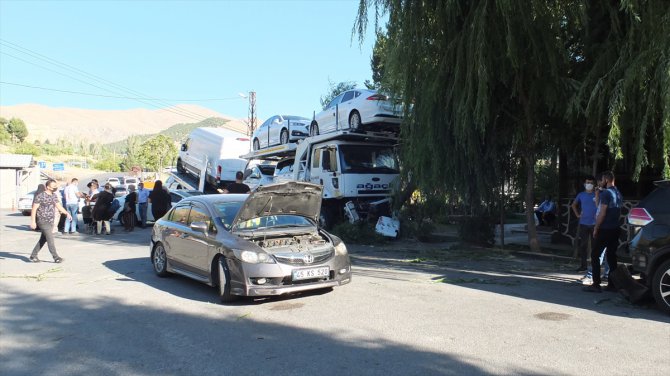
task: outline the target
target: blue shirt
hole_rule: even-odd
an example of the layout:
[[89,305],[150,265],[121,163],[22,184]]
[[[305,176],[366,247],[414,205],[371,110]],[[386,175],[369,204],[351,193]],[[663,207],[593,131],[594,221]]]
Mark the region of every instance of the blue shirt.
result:
[[136,201],[140,204],[146,203],[148,202],[148,198],[151,192],[147,189],[143,188],[137,190],[138,197],[138,201]]
[[552,201],[548,200],[546,200],[538,207],[538,211],[543,213],[546,212],[550,212],[554,210],[554,205]]
[[586,225],[591,226],[595,225],[596,219],[596,213],[595,192],[591,192],[583,191],[576,196],[575,201],[578,202],[581,209],[581,216],[579,220],[579,225]]
[[599,197],[600,201],[598,210],[600,210],[600,205],[607,205],[607,207],[604,220],[599,227],[603,229],[615,229],[619,227],[619,221],[621,212],[621,208],[623,204],[623,199],[620,193],[616,187],[610,187],[600,192]]

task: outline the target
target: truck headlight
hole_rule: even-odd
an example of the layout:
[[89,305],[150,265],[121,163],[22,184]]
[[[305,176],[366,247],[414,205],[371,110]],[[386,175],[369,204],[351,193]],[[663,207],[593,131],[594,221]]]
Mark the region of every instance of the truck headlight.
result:
[[258,252],[246,250],[233,250],[235,257],[244,262],[255,264],[262,263],[275,263],[275,260],[268,254],[264,252]]

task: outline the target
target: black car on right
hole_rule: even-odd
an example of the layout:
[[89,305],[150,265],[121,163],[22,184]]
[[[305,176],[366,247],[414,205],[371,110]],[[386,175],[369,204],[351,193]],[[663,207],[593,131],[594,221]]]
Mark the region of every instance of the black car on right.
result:
[[629,245],[632,258],[632,266],[635,271],[641,273],[642,281],[650,288],[654,298],[659,307],[666,312],[670,314],[670,180],[662,180],[654,183],[657,187],[634,208],[628,213],[628,221],[633,232],[633,237]]

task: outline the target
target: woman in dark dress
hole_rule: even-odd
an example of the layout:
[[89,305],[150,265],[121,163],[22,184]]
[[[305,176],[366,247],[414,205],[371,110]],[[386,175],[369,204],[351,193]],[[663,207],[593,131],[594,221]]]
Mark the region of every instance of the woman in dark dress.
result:
[[170,208],[170,204],[171,200],[169,193],[164,189],[161,180],[156,180],[154,186],[153,190],[149,196],[149,201],[152,205],[152,212],[154,220],[156,221],[164,216]]
[[136,220],[136,212],[137,194],[135,191],[135,186],[130,184],[129,188],[130,194],[126,195],[123,212],[123,219],[125,231],[133,231],[135,226]]
[[97,194],[96,204],[93,208],[92,213],[93,220],[97,222],[97,235],[101,234],[103,224],[104,224],[107,236],[111,234],[110,219],[114,213],[110,211],[114,197],[112,193],[112,188],[110,184],[106,184],[103,191]]

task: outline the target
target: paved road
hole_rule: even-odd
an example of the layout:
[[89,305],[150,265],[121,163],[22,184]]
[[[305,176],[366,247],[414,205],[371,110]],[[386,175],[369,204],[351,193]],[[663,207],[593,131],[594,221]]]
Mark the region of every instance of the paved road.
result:
[[666,375],[670,374],[670,317],[649,306],[632,306],[613,293],[591,295],[581,292],[569,265],[492,251],[469,249],[454,245],[400,242],[380,247],[350,246],[354,268],[353,283],[326,293],[314,293],[282,298],[247,300],[229,306],[218,304],[215,289],[180,277],[161,279],[153,274],[148,257],[149,228],[128,234],[115,225],[116,233],[110,236],[58,237],[57,244],[65,263],[53,264],[45,248],[40,257],[48,261],[37,264],[25,262],[38,234],[27,230],[28,218],[0,211],[0,375],[467,375],[471,374],[494,375]]

